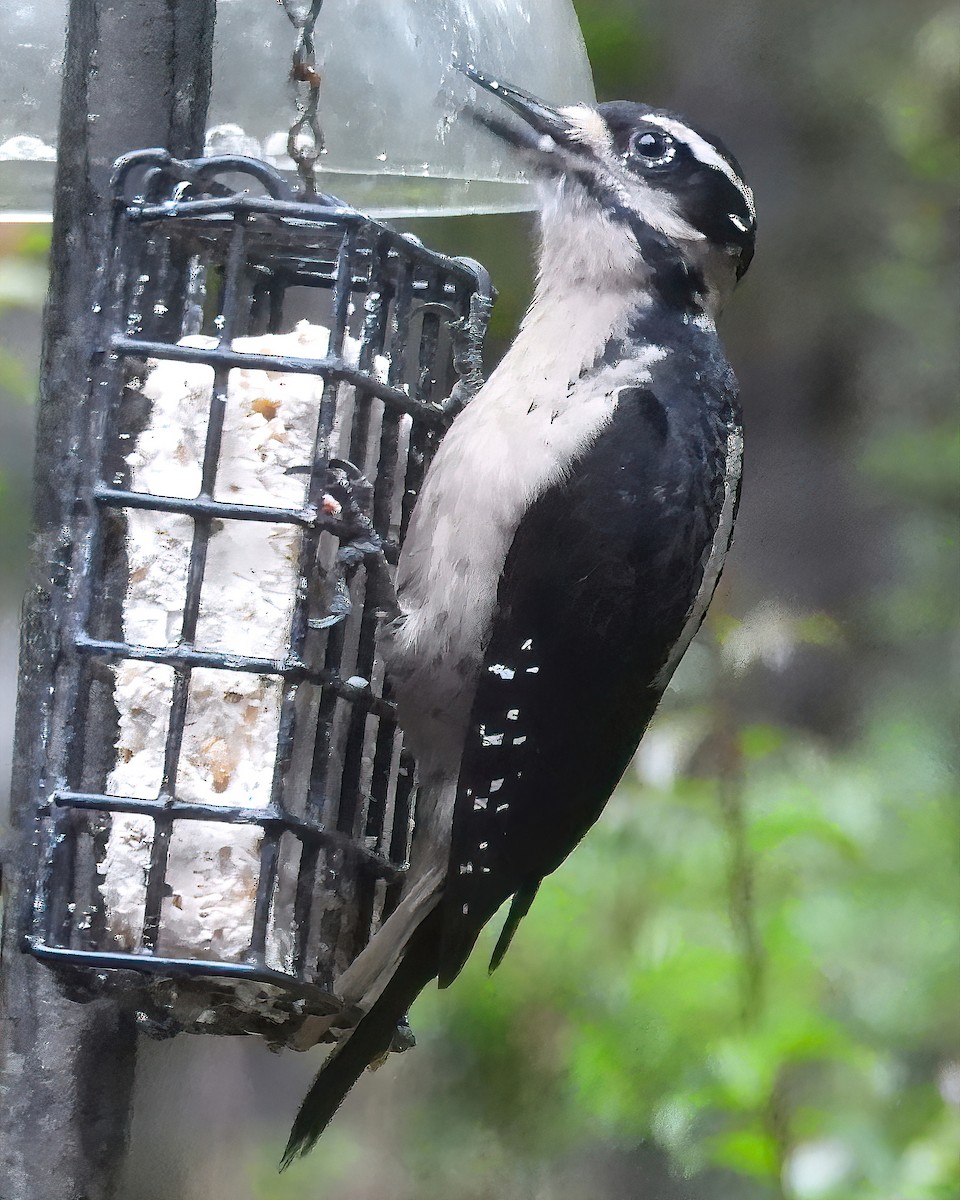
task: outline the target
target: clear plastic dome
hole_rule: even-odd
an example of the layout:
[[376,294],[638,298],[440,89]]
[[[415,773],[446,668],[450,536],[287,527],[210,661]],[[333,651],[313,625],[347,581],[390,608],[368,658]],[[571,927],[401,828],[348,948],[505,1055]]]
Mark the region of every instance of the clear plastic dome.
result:
[[[558,104],[594,100],[590,69],[571,0],[325,0],[314,34],[321,81],[320,118],[327,145],[319,161],[318,187],[378,216],[421,216],[444,213],[514,211],[532,206],[529,191],[511,158],[490,135],[462,115],[464,105],[477,91],[453,64],[457,57]],[[0,216],[11,218],[49,214],[56,147],[57,113],[67,0],[0,0]],[[243,152],[292,171],[286,152],[287,131],[295,116],[289,74],[295,32],[277,0],[219,0],[215,36],[214,79],[206,147],[209,153]]]

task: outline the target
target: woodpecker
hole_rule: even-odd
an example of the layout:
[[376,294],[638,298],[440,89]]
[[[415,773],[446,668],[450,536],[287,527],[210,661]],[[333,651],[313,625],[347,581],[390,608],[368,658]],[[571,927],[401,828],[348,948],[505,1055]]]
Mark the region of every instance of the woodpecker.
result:
[[426,477],[403,547],[397,575],[398,616],[384,629],[382,644],[404,734],[419,769],[417,829],[403,900],[339,982],[340,997],[353,1015],[302,1104],[283,1163],[310,1149],[363,1069],[399,1044],[408,1005],[431,980],[446,988],[460,972],[483,926],[506,900],[513,901],[490,966],[496,967],[544,878],[558,867],[597,819],[632,757],[676,666],[704,618],[730,542],[738,503],[743,442],[736,382],[716,334],[715,319],[754,255],[755,206],[738,163],[720,141],[673,112],[627,101],[553,109],[522,90],[465,67],[468,78],[507,107],[474,110],[475,117],[519,154],[541,189],[540,246],[535,296],[508,353],[446,435]]

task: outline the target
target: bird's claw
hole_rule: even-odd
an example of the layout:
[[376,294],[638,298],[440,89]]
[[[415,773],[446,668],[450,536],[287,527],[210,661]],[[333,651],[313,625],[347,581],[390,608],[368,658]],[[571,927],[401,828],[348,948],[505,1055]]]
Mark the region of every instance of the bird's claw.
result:
[[416,1046],[416,1038],[407,1018],[405,1015],[398,1023],[391,1044],[390,1050],[394,1053],[402,1053]]
[[344,459],[329,459],[326,484],[330,491],[324,494],[323,509],[341,542],[333,567],[332,596],[325,615],[308,623],[315,629],[328,628],[346,619],[354,609],[349,590],[349,581],[357,567],[364,564],[367,576],[367,594],[380,614],[391,620],[400,615],[400,609],[396,596],[389,567],[384,556],[382,542],[369,514],[373,497],[373,486],[358,467]]

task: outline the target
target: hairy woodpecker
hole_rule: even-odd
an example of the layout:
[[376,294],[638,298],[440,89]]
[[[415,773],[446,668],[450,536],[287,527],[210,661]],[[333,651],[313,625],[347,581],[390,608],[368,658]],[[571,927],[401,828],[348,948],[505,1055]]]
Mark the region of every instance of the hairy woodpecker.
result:
[[410,1002],[435,977],[444,988],[459,974],[483,926],[509,897],[513,902],[490,966],[496,967],[544,877],[557,868],[599,816],[630,759],[712,597],[731,537],[739,492],[742,434],[736,384],[715,331],[715,318],[753,256],[755,204],[737,163],[721,142],[671,112],[626,102],[552,109],[526,93],[465,67],[471,80],[506,103],[514,117],[475,110],[475,117],[520,153],[542,186],[541,243],[535,296],[509,352],[446,435],[427,475],[403,548],[398,573],[399,616],[384,630],[384,651],[403,729],[420,771],[417,833],[404,898],[337,987],[354,1016],[302,1104],[283,1162],[310,1149],[363,1069],[391,1049]]

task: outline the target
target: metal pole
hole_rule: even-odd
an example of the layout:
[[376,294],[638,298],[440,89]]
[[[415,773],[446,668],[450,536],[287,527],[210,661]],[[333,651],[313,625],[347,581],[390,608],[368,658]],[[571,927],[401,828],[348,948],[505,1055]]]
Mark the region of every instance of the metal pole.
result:
[[34,561],[23,614],[17,723],[12,790],[12,839],[3,852],[4,924],[0,968],[0,1197],[4,1200],[110,1200],[126,1146],[137,1034],[133,1019],[106,999],[81,1006],[61,996],[48,969],[19,951],[24,901],[36,867],[32,817],[43,785],[58,637],[52,601],[64,584],[65,536],[76,491],[74,449],[84,419],[91,332],[91,299],[108,252],[104,202],[113,161],[119,154],[142,147],[165,147],[180,157],[201,152],[210,83],[215,0],[70,0],[61,110],[50,285],[45,312],[34,495]]

